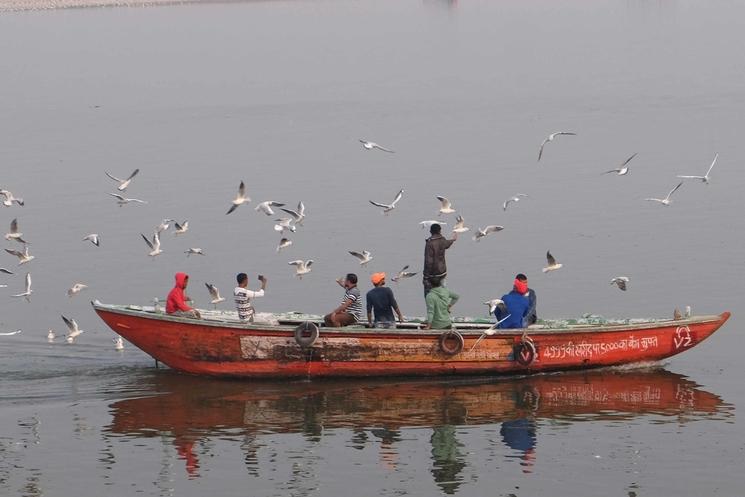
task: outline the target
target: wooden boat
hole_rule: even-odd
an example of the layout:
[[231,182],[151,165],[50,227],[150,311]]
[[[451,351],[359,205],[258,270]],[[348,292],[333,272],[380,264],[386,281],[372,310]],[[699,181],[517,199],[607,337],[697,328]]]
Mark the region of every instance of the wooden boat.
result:
[[275,324],[241,323],[233,313],[204,311],[202,320],[166,315],[152,307],[107,305],[93,301],[94,310],[114,331],[157,360],[179,371],[201,375],[260,378],[301,377],[343,377],[524,374],[536,372],[598,367],[661,360],[688,350],[707,338],[728,320],[730,313],[670,320],[638,320],[618,322],[573,324],[559,327],[537,326],[522,330],[493,330],[488,322],[457,322],[453,331],[421,330],[421,323],[411,322],[402,324],[396,329],[370,329],[362,327],[330,328],[320,326],[320,317],[293,315],[281,317]]

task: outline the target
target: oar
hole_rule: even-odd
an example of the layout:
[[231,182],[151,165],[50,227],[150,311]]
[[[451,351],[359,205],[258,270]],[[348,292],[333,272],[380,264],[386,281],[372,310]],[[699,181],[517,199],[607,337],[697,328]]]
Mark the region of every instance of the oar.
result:
[[487,335],[489,336],[493,335],[497,332],[497,328],[499,324],[500,324],[509,318],[512,314],[508,314],[506,317],[498,321],[490,328],[485,331],[481,335],[474,344],[469,351],[469,352],[473,350]]

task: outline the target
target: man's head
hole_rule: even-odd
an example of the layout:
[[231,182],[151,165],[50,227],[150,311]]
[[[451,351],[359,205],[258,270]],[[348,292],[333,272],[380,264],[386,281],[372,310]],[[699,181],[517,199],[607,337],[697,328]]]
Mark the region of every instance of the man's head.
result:
[[176,273],[175,278],[176,286],[181,288],[185,290],[188,285],[188,281],[189,277],[186,273],[178,272],[180,273]]
[[441,234],[441,225],[437,223],[435,223],[430,226],[430,232],[432,235],[436,235]]
[[442,278],[437,276],[433,276],[428,278],[432,288],[435,288],[440,287],[442,282]]
[[357,275],[353,273],[349,273],[346,275],[345,282],[345,288],[350,288],[355,287],[358,281]]
[[385,285],[385,281],[386,275],[384,272],[377,272],[379,273],[375,273],[371,276],[371,280],[372,284],[376,287]]
[[520,280],[519,275],[515,279],[513,283],[513,287],[515,291],[521,294],[523,294],[527,293],[528,289],[527,278],[524,279],[526,280]]
[[247,285],[248,281],[248,277],[246,273],[239,273],[236,277],[237,283],[241,286]]

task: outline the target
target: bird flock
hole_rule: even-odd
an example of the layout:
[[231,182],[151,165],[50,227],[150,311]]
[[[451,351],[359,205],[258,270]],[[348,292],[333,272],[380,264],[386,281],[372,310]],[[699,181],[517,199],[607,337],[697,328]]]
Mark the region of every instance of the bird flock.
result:
[[[302,227],[307,215],[305,205],[301,199],[295,209],[286,208],[286,203],[273,200],[266,200],[257,203],[254,210],[274,219],[273,229],[282,236],[276,248],[277,254],[294,244],[290,236]],[[435,224],[448,226],[444,217],[455,214],[452,232],[460,234],[471,231],[475,242],[479,242],[490,235],[505,230],[504,226],[492,224],[481,227],[467,226],[463,215],[449,198],[443,195],[434,195],[437,202],[437,219],[424,220],[419,223],[422,229],[428,229]],[[189,220],[181,222],[166,217],[155,227],[151,235],[140,234],[147,248],[146,254],[153,260],[164,253],[161,236],[173,226],[174,236],[185,235],[189,230]],[[17,247],[4,249],[6,253],[17,258],[19,267],[31,263],[36,257],[30,253],[30,244],[21,229],[18,218],[13,218],[4,239]],[[105,175],[115,183],[117,192],[107,194],[114,198],[119,208],[131,204],[147,204],[147,201],[126,196],[127,191],[140,172],[139,167],[125,178],[120,178],[104,170]],[[678,175],[679,182],[663,198],[651,197],[643,199],[667,207],[672,204],[672,197],[682,186],[686,180],[694,180],[709,185],[711,181],[711,174],[719,158],[717,153],[704,175]],[[405,191],[402,187],[394,196],[390,203],[369,199],[371,205],[381,209],[381,214],[388,216],[403,203]],[[240,181],[236,195],[230,202],[226,215],[232,214],[243,205],[252,203],[244,181]],[[554,143],[558,137],[577,136],[576,132],[560,131],[549,134],[539,146],[538,161],[545,160],[548,145]],[[310,259],[295,259],[287,263],[294,268],[295,277],[301,279],[312,271],[314,261]],[[16,197],[9,189],[0,189],[1,204],[7,208],[21,208],[25,206],[24,198]],[[74,319],[61,316],[67,328],[66,342],[73,343],[83,332]],[[29,302],[33,293],[31,271],[25,273],[23,290],[10,296],[14,298],[22,298]],[[601,173],[622,176],[630,174],[630,163],[638,156],[635,152],[617,167]],[[347,250],[364,267],[374,259],[372,252],[366,249]],[[547,265],[542,269],[543,273],[549,273],[560,269],[564,266],[548,250],[546,254]],[[225,301],[215,284],[205,283],[210,296],[210,303],[215,306]],[[365,151],[378,151],[393,154],[393,150],[368,140],[359,139]],[[502,202],[502,211],[507,211],[508,207],[530,197],[527,193],[517,193]],[[73,298],[89,287],[85,283],[75,282],[66,292],[69,298]],[[415,276],[407,264],[390,279],[396,282]],[[628,290],[629,278],[625,276],[615,276],[610,283],[623,291]],[[95,232],[83,236],[82,241],[89,242],[96,247],[101,247],[101,236]],[[185,251],[186,257],[207,255],[201,247],[192,247]],[[497,299],[486,301],[490,314],[501,301]],[[9,276],[15,273],[9,269],[0,266],[0,274]],[[118,351],[124,347],[120,336],[114,342]],[[50,330],[47,336],[49,343],[55,340],[55,331]],[[19,335],[18,331],[2,332],[0,336]],[[6,288],[8,284],[2,283],[0,288]],[[275,209],[283,212],[278,216]]]

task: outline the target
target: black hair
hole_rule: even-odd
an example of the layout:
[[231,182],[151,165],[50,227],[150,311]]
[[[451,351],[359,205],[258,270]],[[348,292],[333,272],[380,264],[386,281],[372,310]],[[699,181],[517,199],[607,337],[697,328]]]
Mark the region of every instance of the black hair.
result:
[[246,273],[239,273],[236,278],[238,283],[241,284],[249,279]]
[[435,223],[431,225],[430,229],[430,233],[434,235],[436,234],[440,234],[441,232],[441,225],[437,223]]
[[522,273],[520,273],[516,275],[516,279],[522,281],[527,281],[527,276]]
[[346,276],[346,280],[353,284],[357,284],[358,280],[358,278],[356,274],[352,273],[348,273]]
[[429,281],[432,287],[434,288],[439,287],[441,286],[442,278],[439,276],[431,276],[430,278],[429,276]]

